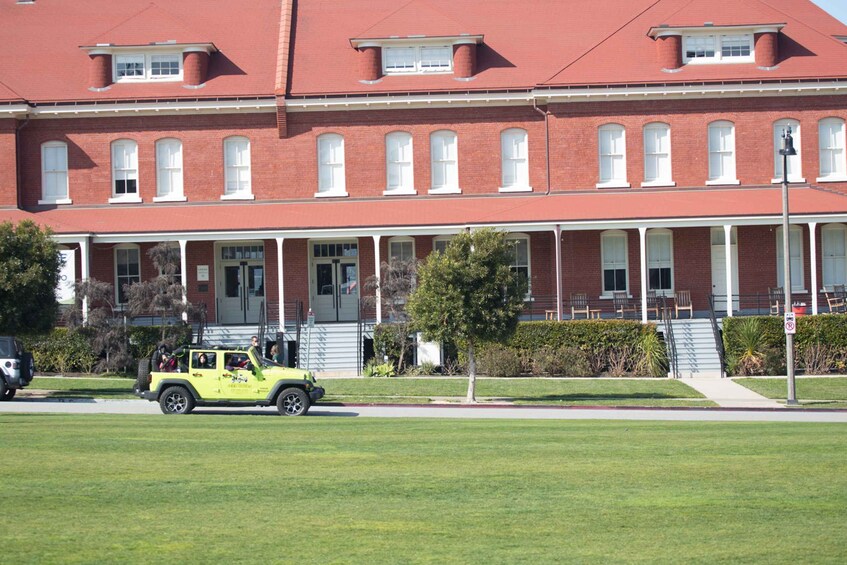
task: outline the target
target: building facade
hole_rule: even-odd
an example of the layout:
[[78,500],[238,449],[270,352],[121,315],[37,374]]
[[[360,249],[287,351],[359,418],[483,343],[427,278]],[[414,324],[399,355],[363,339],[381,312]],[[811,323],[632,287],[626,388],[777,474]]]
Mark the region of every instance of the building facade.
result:
[[792,290],[816,313],[826,311],[823,290],[847,283],[847,28],[807,0],[602,0],[569,11],[562,2],[540,2],[414,0],[408,3],[299,0],[253,0],[246,5],[216,0],[174,0],[166,4],[91,0],[83,8],[44,0],[1,0],[0,10],[0,175],[0,221],[30,219],[49,227],[66,249],[76,279],[95,278],[116,284],[116,301],[124,300],[122,287],[158,275],[145,251],[163,241],[180,247],[187,300],[205,304],[213,324],[256,324],[262,310],[280,326],[293,324],[301,307],[314,311],[318,323],[357,320],[364,281],[389,257],[424,258],[461,230],[489,226],[507,231],[514,245],[513,268],[529,278],[528,309],[567,319],[571,294],[584,293],[600,313],[614,316],[613,293],[624,291],[646,321],[649,291],[669,297],[688,290],[696,313],[708,310],[710,295],[727,315],[754,308],[782,279],[781,223],[782,137],[790,129],[798,155],[789,158]]

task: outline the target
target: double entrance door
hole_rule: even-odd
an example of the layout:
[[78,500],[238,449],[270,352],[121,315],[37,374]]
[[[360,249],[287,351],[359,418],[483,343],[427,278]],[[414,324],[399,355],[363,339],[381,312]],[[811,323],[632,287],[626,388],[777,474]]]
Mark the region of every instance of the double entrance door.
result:
[[359,301],[358,250],[356,242],[315,243],[311,245],[312,264],[310,300],[317,322],[354,321],[358,318]]
[[251,244],[223,245],[219,248],[218,282],[218,321],[223,324],[247,324],[258,323],[265,298],[265,274],[263,244]]

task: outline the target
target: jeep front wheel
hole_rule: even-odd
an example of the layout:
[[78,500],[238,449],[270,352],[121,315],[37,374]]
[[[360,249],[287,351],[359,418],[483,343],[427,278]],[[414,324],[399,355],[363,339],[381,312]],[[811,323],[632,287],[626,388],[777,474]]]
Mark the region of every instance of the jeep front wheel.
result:
[[298,388],[289,388],[282,391],[278,397],[277,401],[277,405],[280,415],[287,416],[299,416],[304,415],[308,412],[310,405],[309,397],[304,391]]
[[174,386],[166,389],[160,397],[160,405],[161,409],[164,414],[189,414],[193,409],[195,404],[194,399],[191,395],[185,388],[178,386]]
[[17,389],[9,388],[7,388],[0,398],[0,401],[7,401],[12,400],[16,393]]

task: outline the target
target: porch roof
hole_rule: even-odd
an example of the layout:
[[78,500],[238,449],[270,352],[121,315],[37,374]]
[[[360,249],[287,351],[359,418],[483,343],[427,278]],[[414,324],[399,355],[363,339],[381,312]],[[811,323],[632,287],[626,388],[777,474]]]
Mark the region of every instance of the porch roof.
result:
[[[554,192],[548,195],[541,194],[434,197],[385,197],[377,199],[351,199],[273,202],[241,202],[78,206],[26,211],[0,208],[0,221],[32,220],[53,230],[56,235],[88,234],[98,237],[165,234],[240,233],[266,232],[283,234],[337,230],[381,230],[419,228],[459,228],[467,226],[525,226],[562,224],[564,229],[605,229],[615,223],[664,221],[684,225],[696,220],[738,219],[738,224],[763,223],[762,219],[782,217],[781,188],[776,187],[714,188],[573,192]],[[790,188],[790,209],[792,216],[847,216],[847,195],[813,186],[796,186]]]

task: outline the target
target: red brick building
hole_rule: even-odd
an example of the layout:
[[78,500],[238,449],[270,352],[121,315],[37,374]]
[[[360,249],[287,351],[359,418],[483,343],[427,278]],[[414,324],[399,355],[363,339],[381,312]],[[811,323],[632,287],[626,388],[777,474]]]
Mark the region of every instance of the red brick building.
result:
[[585,292],[594,308],[612,315],[612,293],[625,291],[648,317],[643,296],[689,290],[695,311],[705,311],[711,294],[730,316],[781,284],[781,137],[790,125],[798,155],[789,158],[792,287],[816,311],[825,311],[822,289],[847,283],[847,28],[807,0],[601,0],[569,9],[561,2],[412,0],[408,3],[299,0],[174,0],[158,3],[123,0],[69,2],[0,0],[0,221],[30,219],[50,227],[69,252],[77,278],[92,277],[122,285],[157,275],[145,251],[160,241],[172,242],[182,250],[182,276],[190,301],[206,304],[213,324],[255,323],[262,307],[271,321],[294,322],[296,300],[313,309],[319,322],[357,319],[360,284],[392,255],[424,257],[459,230],[488,225],[509,231],[515,243],[514,268],[530,277],[529,307],[570,316],[570,295]]

